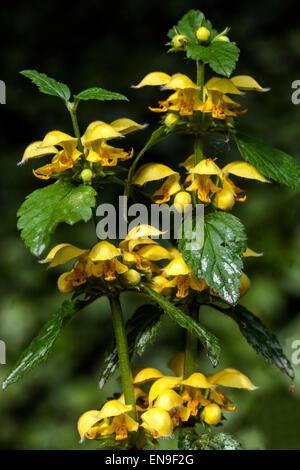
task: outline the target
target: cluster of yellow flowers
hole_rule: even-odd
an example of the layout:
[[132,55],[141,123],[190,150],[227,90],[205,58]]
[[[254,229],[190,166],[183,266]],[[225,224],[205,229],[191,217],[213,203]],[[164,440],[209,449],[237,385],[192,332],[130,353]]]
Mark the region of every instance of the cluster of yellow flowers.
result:
[[99,121],[92,122],[87,128],[81,139],[81,143],[83,148],[83,153],[78,148],[78,139],[63,132],[56,130],[47,133],[43,140],[32,143],[26,148],[20,163],[24,163],[29,160],[38,158],[49,155],[55,155],[50,163],[32,171],[37,178],[48,180],[52,176],[56,177],[66,170],[71,170],[75,173],[82,170],[80,163],[82,155],[84,155],[86,169],[90,169],[91,164],[94,172],[100,171],[103,167],[117,166],[118,161],[124,161],[133,157],[133,150],[127,152],[123,149],[114,147],[108,144],[107,141],[125,136],[127,134],[143,128],[144,126],[126,118],[122,118],[116,120],[109,124]]
[[[132,371],[136,406],[136,420],[127,414],[132,410],[132,406],[125,404],[123,394],[117,399],[108,401],[100,410],[90,410],[83,414],[78,421],[78,429],[81,439],[94,439],[98,437],[113,434],[116,441],[128,438],[128,432],[136,432],[140,426],[150,433],[153,438],[167,437],[172,435],[174,428],[193,419],[208,425],[216,425],[222,420],[222,410],[234,411],[236,407],[227,399],[219,388],[221,386],[251,390],[257,389],[252,382],[242,373],[234,369],[225,369],[213,375],[207,376],[200,372],[196,372],[183,381],[183,369],[184,357],[183,353],[179,353],[169,362],[169,366],[176,376],[166,376],[157,369],[149,368]],[[148,383],[152,384],[147,392],[143,389]]]
[[248,110],[239,111],[240,104],[231,99],[227,94],[240,95],[245,91],[253,90],[261,92],[268,91],[258,84],[256,80],[249,76],[236,76],[229,79],[225,78],[214,77],[207,81],[203,89],[203,96],[199,97],[200,87],[187,76],[179,73],[171,76],[163,72],[152,72],[145,76],[135,88],[141,88],[145,86],[161,86],[163,90],[172,90],[173,92],[167,99],[159,102],[159,107],[155,108],[149,107],[150,111],[162,113],[168,112],[165,122],[167,126],[173,126],[180,116],[187,116],[191,118],[194,112],[198,111],[209,114],[214,118],[219,119],[225,119],[229,117],[234,117],[247,111]]
[[[149,225],[138,225],[131,230],[125,239],[121,241],[118,247],[107,241],[100,241],[90,249],[82,249],[68,243],[60,244],[53,248],[42,262],[49,263],[49,267],[55,267],[76,259],[74,267],[60,276],[58,280],[58,288],[65,293],[70,293],[75,288],[85,283],[90,279],[98,279],[97,289],[107,292],[107,288],[124,288],[128,286],[136,286],[143,283],[162,295],[168,296],[175,294],[177,298],[184,298],[188,296],[191,289],[198,292],[208,289],[206,281],[197,279],[190,266],[184,260],[180,252],[174,247],[165,248],[151,237],[158,236],[163,232]],[[239,280],[241,281],[240,296],[244,296],[251,284],[247,276],[244,272]],[[261,256],[249,248],[245,251],[244,256]],[[162,268],[156,262],[164,260],[168,262],[166,266]],[[213,290],[209,290],[211,294],[216,295]]]

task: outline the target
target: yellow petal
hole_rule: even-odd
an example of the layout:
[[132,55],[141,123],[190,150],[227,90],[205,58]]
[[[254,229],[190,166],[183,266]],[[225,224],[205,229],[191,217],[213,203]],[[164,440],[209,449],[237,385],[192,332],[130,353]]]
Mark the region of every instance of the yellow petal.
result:
[[101,419],[99,416],[100,412],[97,410],[90,410],[81,415],[78,421],[77,427],[81,438],[81,440],[83,440],[85,436],[89,431],[92,427],[94,425]]
[[192,272],[192,268],[186,264],[182,257],[177,257],[168,264],[164,269],[164,273],[166,276],[170,276],[185,275],[189,274]]
[[132,87],[136,88],[140,88],[146,86],[158,86],[165,85],[171,78],[171,76],[165,73],[161,72],[151,72],[144,77],[138,85]]
[[254,179],[263,182],[269,182],[263,175],[250,164],[246,162],[240,161],[234,161],[236,162],[232,162],[225,166],[222,170],[223,173],[228,173],[233,174],[237,176],[246,178],[250,179]]
[[149,406],[151,407],[153,402],[163,391],[171,389],[180,384],[182,379],[178,377],[169,377],[165,376],[165,377],[160,378],[154,382],[154,383],[151,387],[149,393]]
[[102,241],[98,243],[90,250],[89,257],[93,262],[101,261],[112,260],[111,259],[120,255],[120,249],[115,247],[114,245],[106,241]]
[[64,293],[70,293],[73,289],[73,284],[69,277],[74,271],[72,270],[73,271],[66,272],[60,275],[57,282],[59,290]]
[[244,257],[258,257],[263,256],[263,253],[258,253],[253,250],[252,249],[247,247],[244,253],[243,254]]
[[182,385],[190,386],[196,388],[203,388],[201,389],[211,388],[211,384],[208,380],[205,375],[199,372],[195,372],[197,373],[194,373],[189,377],[185,380],[182,381]]
[[66,244],[60,244],[56,246],[50,251],[45,259],[40,262],[45,263],[50,263],[50,267],[53,267],[64,264],[74,258],[76,258],[89,250],[82,249],[78,248],[70,244],[64,243]]
[[257,81],[250,76],[244,75],[240,75],[242,76],[237,76],[233,77],[230,79],[233,84],[238,88],[242,90],[252,90],[261,92],[265,92],[269,90],[268,88],[264,88],[259,85]]
[[170,416],[167,411],[156,408],[152,408],[141,415],[142,420],[146,426],[141,425],[150,431],[154,432],[154,437],[166,437],[171,435],[173,431],[173,424]]
[[146,245],[139,249],[138,252],[139,255],[147,259],[152,261],[156,261],[164,259],[171,259],[171,256],[167,249],[159,245],[155,244],[155,245],[151,244],[150,245]]
[[192,81],[189,77],[183,74],[176,74],[171,77],[171,78],[165,86],[166,89],[176,90],[181,89],[199,89],[199,86]]
[[168,362],[168,366],[173,372],[176,376],[183,377],[184,371],[184,366],[185,356],[184,352],[179,352]]
[[219,167],[216,165],[212,159],[205,159],[200,161],[197,165],[189,170],[189,173],[193,174],[206,175],[219,175],[221,171]]
[[151,163],[141,166],[134,176],[133,183],[138,185],[142,185],[148,182],[160,180],[168,177],[172,175],[179,174],[167,166],[162,164],[153,164]]
[[[131,252],[133,252],[135,248],[139,246],[140,245],[156,245],[157,243],[156,241],[150,238],[138,238],[136,239],[130,240],[125,242],[128,243],[128,250]],[[121,247],[122,241],[119,246]]]
[[213,385],[220,385],[228,387],[237,388],[241,388],[251,390],[257,389],[257,387],[243,374],[237,370],[228,368],[208,377],[208,381]]
[[217,91],[224,94],[228,93],[233,94],[241,94],[240,90],[237,87],[230,79],[213,77],[215,78],[210,79],[205,85],[205,88],[208,90]]
[[43,147],[41,147],[42,143],[42,141],[38,141],[29,145],[25,150],[22,159],[18,164],[22,164],[26,162],[27,160],[35,158],[39,158],[43,156],[54,154],[55,154],[59,151],[53,146]]
[[76,143],[77,139],[63,132],[56,130],[55,130],[46,134],[41,145],[41,146],[46,147],[57,145],[63,146],[61,145],[69,142],[72,143]]
[[194,167],[195,162],[195,158],[194,154],[190,155],[180,166],[182,166],[188,171],[192,168]]
[[98,140],[108,140],[120,137],[122,137],[122,134],[121,134],[114,129],[111,125],[105,123],[101,123],[103,124],[96,125],[90,129],[88,133],[84,139],[84,143],[87,144],[94,142]]
[[158,369],[152,368],[144,368],[135,375],[133,382],[135,384],[141,384],[155,380],[164,376]]
[[128,430],[129,431],[137,431],[138,427],[139,427],[139,423],[137,423],[134,419],[127,415],[125,415],[125,419],[126,427]]
[[[147,396],[147,395],[142,389],[138,387],[134,387],[134,391],[135,401],[139,400],[138,399],[138,398]],[[121,403],[125,404],[125,397],[123,392],[118,399]]]
[[144,128],[147,125],[141,125],[130,119],[124,118],[120,118],[110,123],[111,127],[112,127],[118,132],[124,135]]
[[95,121],[91,123],[90,123],[87,128],[85,132],[81,138],[82,144],[85,145],[88,140],[91,133],[95,128],[96,127],[100,125],[105,124],[103,121]]
[[250,287],[251,282],[247,275],[244,273],[242,273],[242,275],[240,278],[241,287],[240,287],[239,291],[240,297],[243,297],[248,291]]
[[172,408],[180,406],[183,402],[183,400],[180,395],[173,390],[166,390],[161,393],[160,393],[155,402],[155,407],[168,411],[170,411]]
[[111,417],[118,416],[122,414],[126,413],[132,409],[132,405],[126,405],[117,400],[111,400],[104,404],[99,413],[99,420],[100,420]]
[[134,228],[130,230],[126,237],[126,240],[133,240],[140,239],[148,237],[155,237],[160,235],[164,233],[162,232],[156,228],[149,225],[143,224],[141,224],[134,227]]

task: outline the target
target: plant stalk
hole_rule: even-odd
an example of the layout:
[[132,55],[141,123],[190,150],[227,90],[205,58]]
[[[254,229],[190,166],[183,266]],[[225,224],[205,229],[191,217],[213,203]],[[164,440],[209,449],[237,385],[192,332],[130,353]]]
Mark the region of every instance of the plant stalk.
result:
[[[186,345],[185,349],[184,368],[184,379],[188,378],[192,374],[194,373],[197,367],[198,359],[197,361],[198,349],[198,338],[189,331],[186,331]],[[190,315],[193,320],[198,321],[198,306],[190,306]]]
[[136,420],[136,410],[135,403],[134,390],[132,380],[131,370],[128,350],[128,346],[124,323],[122,311],[119,296],[111,296],[109,298],[112,315],[112,318],[115,336],[118,352],[120,367],[122,379],[122,383],[125,400],[125,405],[131,405],[132,407],[131,411],[128,413],[132,418]]

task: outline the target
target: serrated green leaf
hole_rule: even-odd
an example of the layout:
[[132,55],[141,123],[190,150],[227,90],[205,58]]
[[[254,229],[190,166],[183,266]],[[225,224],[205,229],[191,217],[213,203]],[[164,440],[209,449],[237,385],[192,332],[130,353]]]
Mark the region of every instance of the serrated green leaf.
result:
[[145,287],[144,288],[145,293],[151,298],[180,326],[190,331],[198,337],[202,344],[213,366],[216,367],[219,361],[220,355],[220,347],[217,338],[211,333],[207,331],[194,320],[173,304],[165,298],[156,292],[149,288]]
[[239,49],[235,43],[231,42],[217,41],[213,41],[210,45],[206,47],[198,44],[192,43],[187,43],[186,47],[187,57],[195,60],[199,60],[206,64],[209,64],[212,69],[217,73],[224,76],[229,77],[232,73],[235,68],[239,55]]
[[224,314],[228,315],[236,321],[242,334],[247,341],[254,349],[257,353],[261,355],[270,363],[278,367],[281,371],[285,373],[293,380],[294,378],[294,371],[289,361],[285,355],[279,342],[275,335],[261,322],[261,320],[244,307],[238,304],[236,307],[229,309],[221,310]]
[[240,278],[242,274],[243,262],[243,253],[246,248],[246,236],[243,225],[234,215],[223,212],[215,212],[204,217],[204,241],[202,247],[198,249],[190,250],[193,245],[193,237],[198,237],[199,235],[194,229],[189,239],[181,238],[178,243],[178,248],[182,254],[184,259],[192,268],[198,279],[205,279],[208,285],[224,300],[230,304],[234,304],[239,300]]
[[279,150],[273,148],[259,139],[252,137],[240,132],[235,137],[238,148],[242,157],[256,168],[265,176],[271,178],[277,182],[284,184],[298,192],[300,192],[300,169],[295,160],[289,155]]
[[39,89],[42,93],[47,94],[58,97],[64,100],[64,101],[68,101],[71,95],[69,87],[65,84],[59,82],[54,79],[47,76],[46,74],[40,73],[35,70],[25,70],[20,73],[30,79]]
[[69,183],[58,181],[58,182],[37,190],[30,194],[21,206],[18,212],[18,227],[21,231],[21,237],[26,245],[34,255],[39,256],[50,242],[50,238],[59,223],[64,222],[71,225],[83,219],[86,223],[92,216],[92,212],[91,208],[95,206],[96,202],[96,192],[91,186],[83,185],[75,186]]
[[121,94],[114,92],[109,91],[101,88],[100,88],[95,87],[84,90],[73,97],[79,100],[98,100],[102,101],[107,100],[122,100],[129,101],[127,97]]
[[186,13],[176,26],[175,26],[168,32],[168,36],[172,39],[176,34],[182,34],[186,36],[189,41],[195,42],[196,38],[195,34],[197,30],[202,24],[205,18],[204,14],[198,10],[191,10]]
[[181,450],[242,450],[241,444],[234,438],[230,434],[221,433],[213,435],[208,433],[198,435],[194,429],[181,429],[180,432],[178,442],[178,448]]
[[49,355],[52,351],[58,337],[61,331],[75,316],[82,309],[92,301],[89,300],[75,300],[65,301],[55,315],[45,324],[26,350],[21,355],[17,362],[11,370],[9,374],[3,382],[2,387],[4,389],[9,385],[20,380],[22,378],[36,366],[42,362],[47,360]]
[[[161,318],[162,312],[156,307],[152,305],[143,305],[136,310],[136,311],[126,324],[126,332],[130,359],[132,360],[136,354],[142,355],[147,346],[154,342],[158,334],[161,322]],[[117,368],[119,364],[118,351],[115,343],[113,343],[106,352],[103,366],[100,373],[99,384],[100,389],[102,389],[107,380],[110,378]]]

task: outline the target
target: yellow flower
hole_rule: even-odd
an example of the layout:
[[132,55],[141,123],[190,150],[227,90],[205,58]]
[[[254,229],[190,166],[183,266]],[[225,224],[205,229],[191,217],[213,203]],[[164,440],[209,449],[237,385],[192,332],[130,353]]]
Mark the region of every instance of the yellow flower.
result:
[[183,74],[176,74],[171,76],[162,72],[151,72],[135,87],[140,88],[146,86],[163,86],[163,89],[167,90],[171,90],[175,91],[164,101],[159,101],[159,108],[148,108],[155,112],[168,112],[166,111],[176,112],[180,115],[185,116],[191,116],[194,111],[202,111],[203,103],[199,97],[199,86],[193,82],[190,78]]
[[120,242],[119,246],[122,252],[124,262],[129,265],[134,264],[138,270],[147,271],[160,271],[153,262],[165,259],[170,259],[171,255],[165,248],[159,245],[156,241],[148,237],[156,237],[162,234],[162,232],[151,226],[142,224],[135,227],[131,230],[129,232],[124,240]]
[[267,89],[262,88],[251,76],[237,76],[230,79],[214,77],[207,82],[204,87],[204,95],[205,103],[202,109],[202,112],[211,114],[213,118],[224,119],[228,116],[235,116],[244,113],[248,110],[238,111],[240,104],[232,100],[227,94],[241,95],[243,91],[253,90],[261,92],[267,91]]
[[191,267],[187,265],[181,256],[177,256],[165,267],[163,271],[164,275],[171,278],[165,287],[177,287],[176,297],[185,298],[189,293],[189,289],[195,290],[200,292],[207,288],[206,281],[197,279],[193,272]]
[[142,421],[143,419],[143,424],[141,424],[141,427],[144,427],[147,431],[151,433],[154,438],[166,437],[170,436],[173,432],[173,425],[172,420],[168,412],[164,410],[156,408],[152,408],[147,411],[141,415]]
[[78,430],[82,440],[86,437],[93,440],[97,434],[104,436],[115,433],[115,440],[121,440],[126,439],[128,435],[128,431],[137,431],[139,424],[132,418],[128,414],[132,407],[131,405],[126,405],[117,400],[110,400],[98,411],[93,410],[82,415],[79,420],[78,425]]
[[149,163],[151,164],[146,164],[140,167],[134,176],[133,181],[134,184],[141,186],[149,182],[163,180],[161,179],[166,179],[162,186],[152,195],[152,200],[160,204],[168,202],[173,195],[181,191],[181,187],[179,183],[180,177],[179,173],[173,170],[167,166],[163,164],[153,164]]
[[[194,190],[198,184],[198,195],[199,199],[206,202],[210,202],[210,193],[216,193],[215,201],[218,207],[224,210],[230,210],[235,200],[240,201],[245,201],[246,197],[243,190],[237,187],[229,177],[230,174],[244,178],[257,180],[261,182],[269,182],[258,170],[256,170],[253,166],[246,162],[241,161],[231,162],[221,169],[216,164],[212,159],[203,159],[195,166],[189,169],[189,174],[197,176],[201,178],[206,178],[206,184],[203,179],[201,180],[194,180],[189,188],[185,190]],[[210,177],[214,175],[217,176],[221,183],[222,187],[218,187],[211,181]]]
[[115,280],[117,274],[119,275],[128,271],[128,267],[117,260],[121,253],[120,249],[115,247],[114,245],[106,241],[101,241],[94,246],[91,250],[83,250],[72,245],[66,244],[62,244],[55,247],[51,250],[46,258],[41,262],[46,263],[50,263],[50,267],[61,265],[77,257],[77,261],[72,270],[61,275],[58,280],[58,286],[61,291],[65,293],[71,292],[73,288],[86,282],[87,278],[93,276],[97,278],[104,278],[104,280],[109,282]]
[[[233,411],[236,406],[230,406],[231,402],[224,396],[217,386],[222,386],[234,388],[241,388],[251,390],[251,391],[257,389],[250,380],[242,373],[234,369],[225,369],[215,374],[207,377],[203,374],[198,372],[193,373],[191,376],[181,382],[181,384],[187,386],[182,396],[187,403],[187,407],[191,409],[191,415],[196,416],[198,412],[199,405],[206,406],[213,402],[219,405],[224,409],[228,411]],[[203,392],[205,389],[209,389],[209,399],[207,399],[203,396]]]
[[144,126],[140,125],[129,119],[122,118],[112,122],[113,123],[108,124],[101,121],[96,121],[90,124],[87,128],[81,139],[84,147],[84,151],[87,161],[94,163],[98,163],[101,167],[108,166],[116,166],[119,160],[123,161],[129,159],[133,156],[133,150],[127,152],[122,149],[113,147],[106,143],[110,140],[122,137],[126,134],[130,133],[143,128]]
[[57,130],[55,130],[46,134],[46,135],[42,141],[35,142],[31,144],[26,148],[20,163],[25,163],[30,159],[34,159],[53,154],[55,154],[50,164],[45,165],[33,171],[35,176],[41,179],[48,179],[52,176],[73,168],[80,158],[81,154],[77,148],[77,139],[69,135]]

